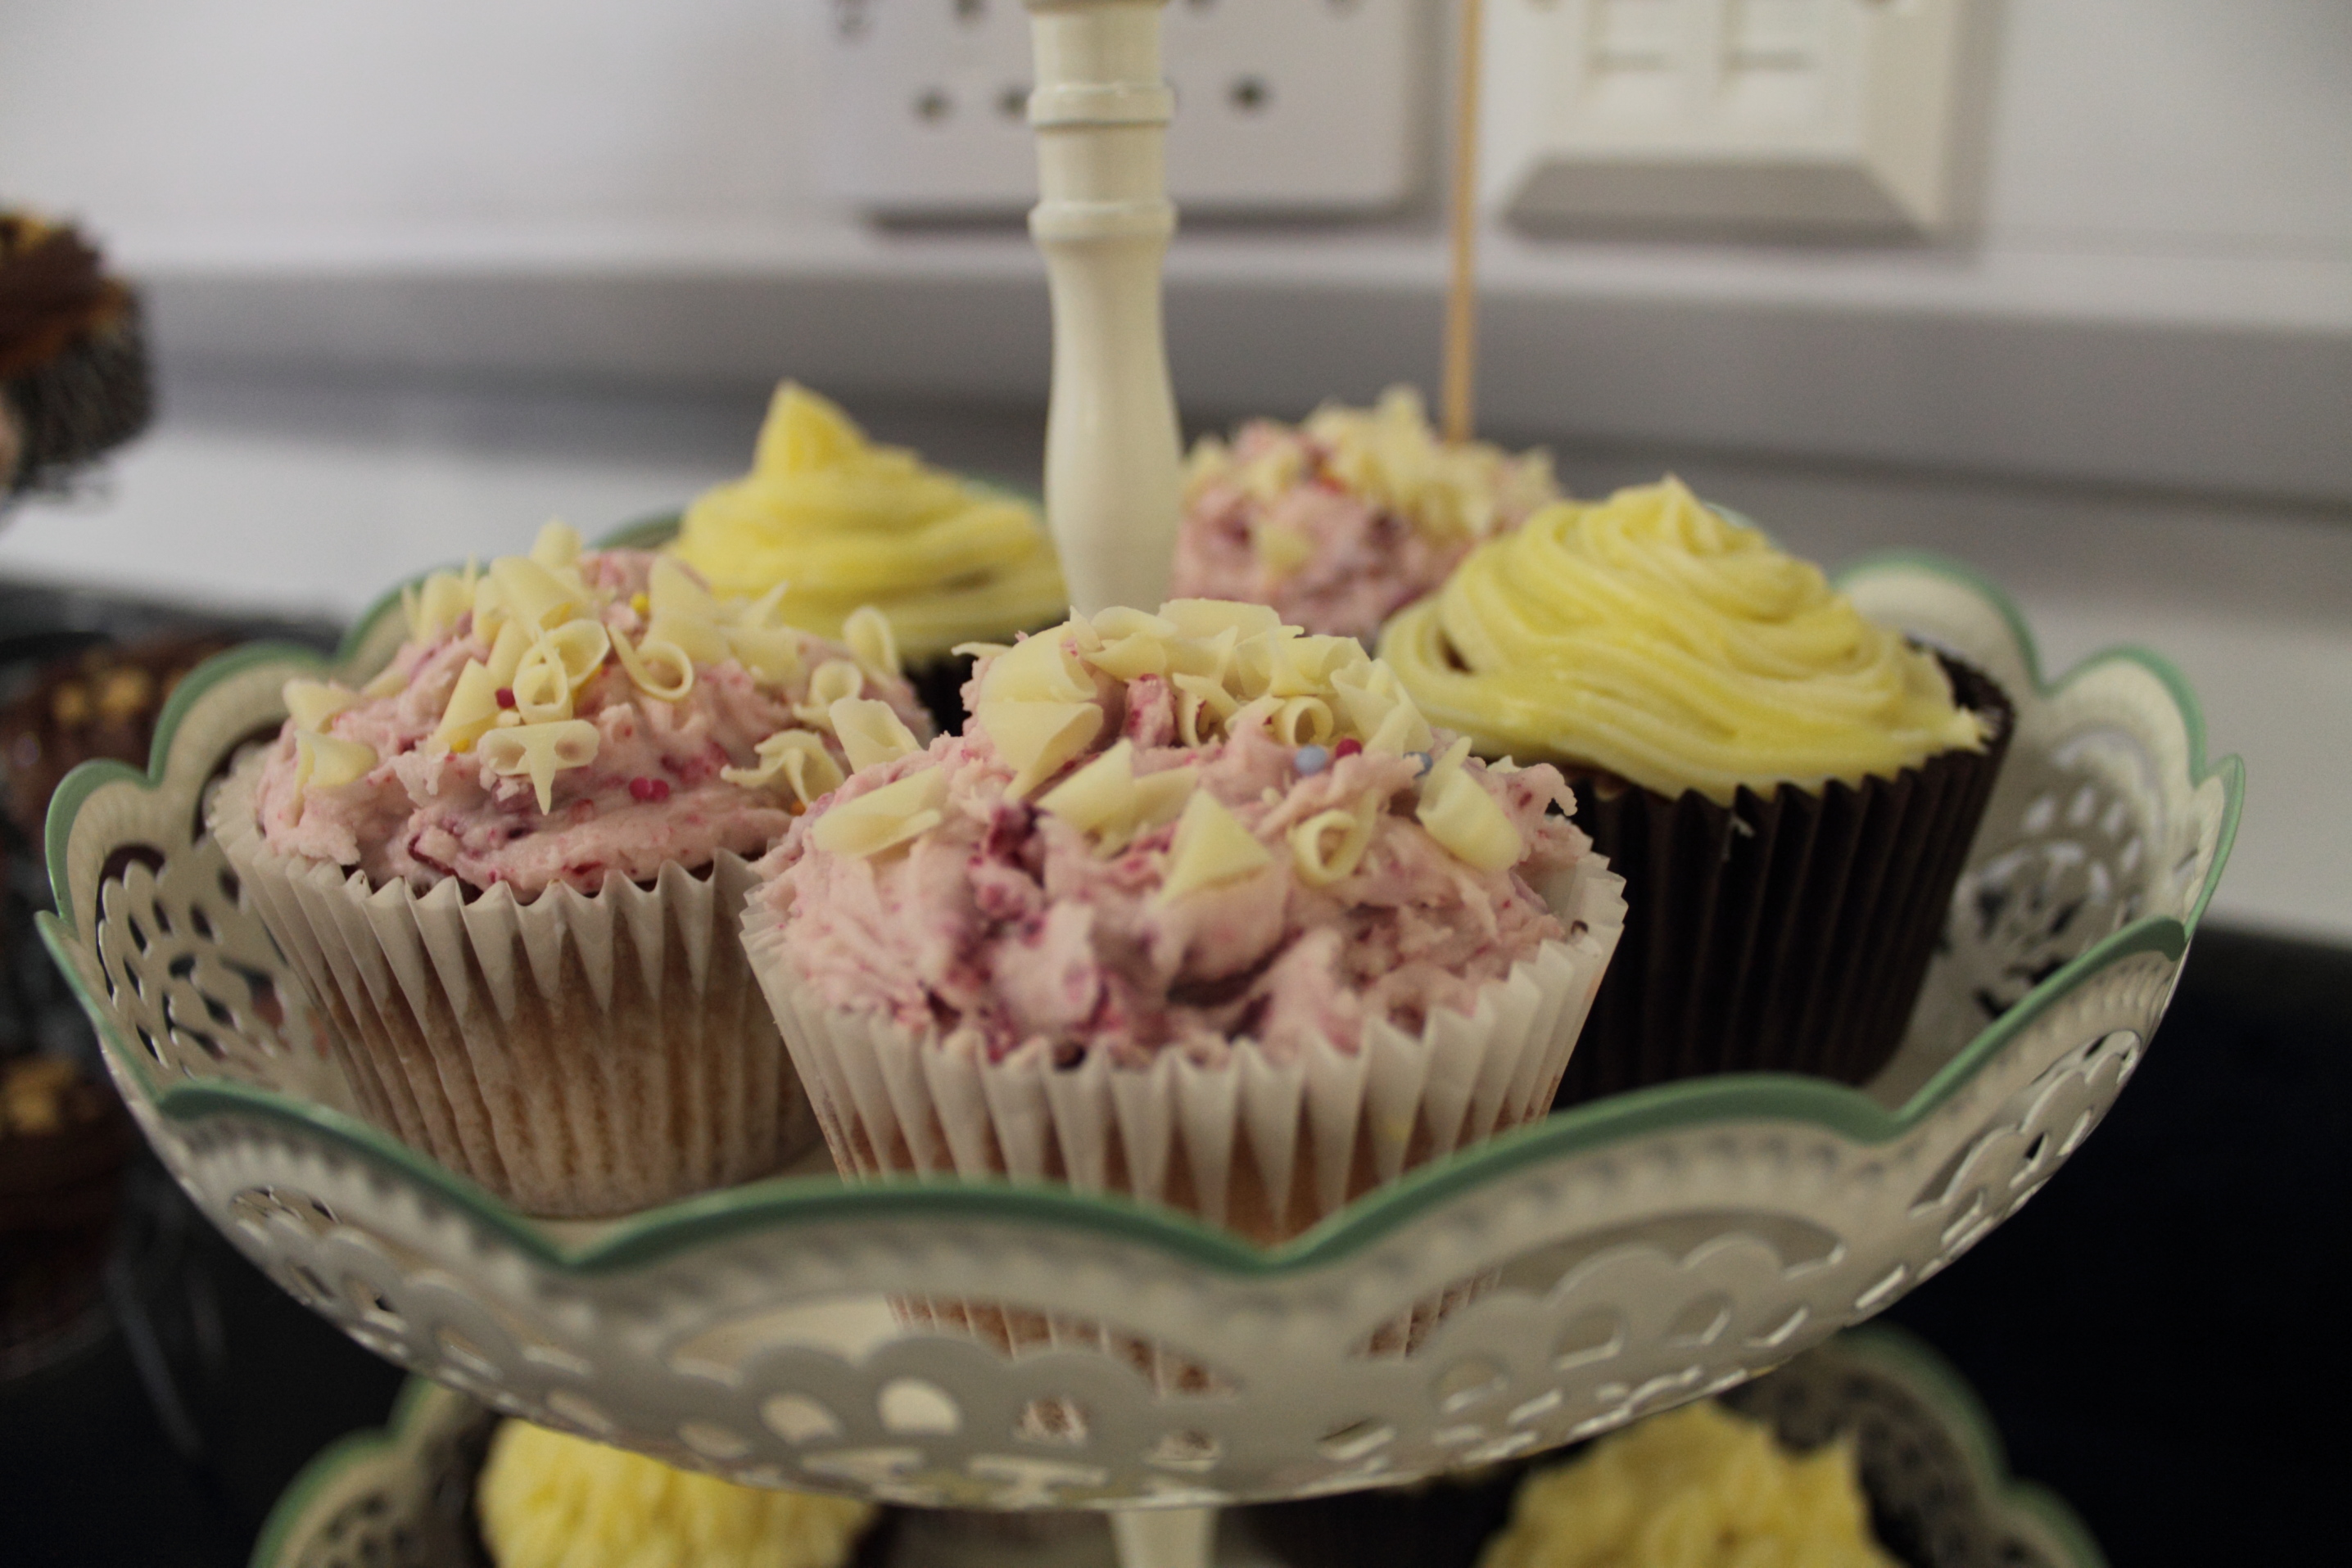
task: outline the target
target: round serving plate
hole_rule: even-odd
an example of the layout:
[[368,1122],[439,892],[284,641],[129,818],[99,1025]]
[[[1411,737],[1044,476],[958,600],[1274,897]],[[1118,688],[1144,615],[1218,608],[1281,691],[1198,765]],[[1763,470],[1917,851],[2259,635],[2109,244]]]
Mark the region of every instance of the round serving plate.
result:
[[[1876,1527],[1890,1546],[1916,1568],[2102,1568],[2105,1561],[2084,1526],[2055,1494],[2010,1477],[1998,1433],[1975,1396],[1939,1357],[1906,1334],[1874,1326],[1839,1336],[1730,1396],[1735,1408],[1772,1427],[1784,1444],[1802,1451],[1841,1437],[1851,1439]],[[350,1436],[320,1454],[295,1479],[263,1526],[251,1568],[488,1568],[471,1519],[473,1490],[498,1416],[467,1396],[419,1378],[407,1385],[385,1428]],[[1228,1568],[1276,1568],[1279,1552],[1258,1539],[1246,1515],[1225,1537],[1220,1561]],[[1107,1563],[1110,1540],[1094,1537],[1090,1561]],[[887,1545],[881,1554],[892,1565],[918,1560]],[[941,1554],[937,1537],[922,1543],[926,1566]]]
[[[825,1172],[785,1176],[604,1223],[527,1218],[361,1121],[320,1043],[320,1022],[203,830],[202,796],[238,747],[280,723],[283,681],[325,664],[295,650],[251,646],[205,665],[171,699],[149,773],[96,764],[59,789],[47,835],[58,908],[43,933],[88,1007],[138,1123],[202,1209],[280,1283],[373,1350],[497,1408],[757,1484],[857,1491],[889,1502],[992,1508],[1202,1505],[1343,1490],[1533,1453],[1742,1382],[1876,1312],[1950,1262],[2028,1199],[2093,1130],[2148,1047],[2230,845],[2242,790],[2235,758],[2207,765],[2194,700],[2160,659],[2121,651],[2045,685],[2019,616],[1990,585],[1949,566],[1906,556],[1867,562],[1843,581],[1865,612],[1977,664],[2016,696],[2020,726],[1903,1051],[1866,1090],[1786,1075],[1721,1075],[1591,1103],[1414,1173],[1287,1245],[1265,1250],[1171,1212],[1065,1187],[907,1179],[849,1186]],[[387,655],[399,627],[379,615],[356,632],[338,673],[362,679]]]

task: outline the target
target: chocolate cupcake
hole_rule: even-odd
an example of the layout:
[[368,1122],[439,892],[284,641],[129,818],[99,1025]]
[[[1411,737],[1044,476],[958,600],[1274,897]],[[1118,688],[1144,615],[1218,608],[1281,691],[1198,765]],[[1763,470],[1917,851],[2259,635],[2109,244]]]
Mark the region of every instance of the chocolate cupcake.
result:
[[100,1298],[116,1222],[123,1169],[136,1144],[129,1117],[110,1088],[90,1080],[68,1058],[38,1055],[0,1062],[0,1372],[30,1356],[91,1311]]
[[100,254],[74,230],[20,213],[0,212],[0,504],[26,493],[59,489],[80,465],[140,433],[152,417],[152,397],[139,301],[128,286],[104,274]]
[[1711,510],[1672,478],[1590,505],[1558,505],[1468,558],[1442,591],[1391,620],[1381,650],[1433,720],[1470,733],[1483,755],[1555,762],[1578,795],[1577,820],[1628,883],[1629,928],[1596,1008],[1592,1037],[1564,1081],[1561,1103],[1700,1073],[1738,1070],[1801,1071],[1862,1084],[1885,1064],[1900,1040],[2011,732],[2011,708],[1990,680],[1866,620],[1811,566],[1774,549],[1760,533]]
[[849,615],[869,605],[887,618],[911,683],[942,729],[953,731],[963,722],[962,689],[973,659],[960,644],[1000,642],[1060,622],[1069,602],[1051,539],[1035,508],[1015,497],[928,466],[911,451],[872,444],[840,408],[789,381],[778,388],[759,436],[751,472],[700,496],[684,513],[673,550],[722,594],[754,598],[782,589],[777,612],[785,622],[828,637],[840,637]]

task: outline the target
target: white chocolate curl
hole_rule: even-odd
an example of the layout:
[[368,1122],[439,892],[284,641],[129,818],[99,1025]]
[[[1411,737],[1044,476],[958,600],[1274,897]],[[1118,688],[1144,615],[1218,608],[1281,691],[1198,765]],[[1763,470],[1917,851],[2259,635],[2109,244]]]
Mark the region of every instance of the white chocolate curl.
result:
[[1368,794],[1351,809],[1328,810],[1293,826],[1287,839],[1300,878],[1311,885],[1325,886],[1354,873],[1370,844],[1381,805]]
[[1248,875],[1273,862],[1273,854],[1208,790],[1195,790],[1184,807],[1171,850],[1160,898],[1170,901],[1199,889]]
[[379,758],[373,747],[364,743],[308,732],[297,732],[298,757],[295,793],[313,784],[322,788],[336,788],[361,779],[374,768]]
[[596,757],[602,738],[594,725],[582,719],[490,728],[477,743],[484,763],[501,777],[528,776],[532,779],[542,815],[551,810],[551,788],[557,771],[588,765]]
[[828,715],[833,731],[841,743],[853,770],[886,763],[921,749],[919,742],[887,703],[877,700],[849,698],[833,704]]
[[551,570],[572,566],[583,549],[583,539],[576,530],[560,520],[551,520],[541,528],[529,553],[534,562]]
[[282,689],[282,697],[296,726],[300,730],[320,731],[333,716],[351,707],[359,700],[357,694],[331,684],[297,678],[287,681]]
[[755,748],[761,764],[754,768],[721,768],[720,778],[749,789],[764,786],[782,777],[803,808],[841,786],[845,777],[818,736],[807,730],[784,730],[766,737]]
[[433,738],[448,746],[452,751],[462,753],[470,748],[481,735],[498,722],[501,710],[496,695],[499,682],[480,662],[469,659],[461,672]]
[[1107,855],[1118,852],[1140,833],[1178,819],[1199,777],[1193,768],[1181,767],[1139,778],[1133,773],[1133,744],[1123,737],[1099,757],[1076,771],[1040,800],[1038,808],[1063,819],[1093,837],[1097,852]]
[[894,632],[887,617],[877,609],[868,604],[855,611],[845,620],[842,639],[862,668],[877,681],[897,678],[901,673],[901,664]]
[[864,693],[865,674],[851,660],[829,659],[822,662],[812,674],[804,700],[793,706],[793,713],[803,724],[819,727],[830,727],[830,710],[835,703],[858,697]]
[[633,648],[625,634],[614,633],[611,643],[626,675],[636,688],[659,700],[677,702],[692,691],[696,677],[692,661],[684,651],[673,643],[649,638]]
[[825,852],[864,859],[907,841],[941,822],[950,783],[944,768],[931,767],[857,798],[831,807],[809,831],[814,841]]
[[1102,708],[1092,702],[1010,701],[982,701],[976,717],[1003,757],[1016,770],[1005,791],[1009,799],[1022,799],[1091,745],[1105,721]]
[[543,657],[561,667],[570,688],[575,692],[598,673],[613,645],[611,637],[600,621],[580,618],[551,629],[541,638],[539,646],[545,650]]
[[572,718],[572,685],[562,664],[551,653],[544,639],[526,653],[510,683],[514,708],[525,725],[554,724]]

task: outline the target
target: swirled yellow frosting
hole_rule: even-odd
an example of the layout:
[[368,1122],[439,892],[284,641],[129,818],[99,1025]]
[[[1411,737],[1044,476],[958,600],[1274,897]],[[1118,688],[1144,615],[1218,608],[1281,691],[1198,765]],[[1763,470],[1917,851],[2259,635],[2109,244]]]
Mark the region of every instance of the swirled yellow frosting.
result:
[[686,511],[673,552],[697,570],[719,595],[756,597],[784,584],[779,610],[785,623],[838,641],[852,612],[869,603],[885,612],[904,656],[916,664],[944,653],[959,642],[1009,634],[1058,622],[1069,604],[1052,543],[1035,510],[1017,499],[980,489],[924,464],[910,451],[873,444],[839,407],[789,381],[778,389],[760,434],[751,472],[700,496]]
[[1787,1452],[1768,1428],[1706,1403],[1655,1416],[1602,1442],[1577,1461],[1531,1476],[1520,1488],[1507,1529],[1487,1544],[1479,1568],[1895,1568],[1895,1560],[1872,1540],[1851,1448],[1842,1441],[1801,1457]]
[[1558,503],[1470,554],[1438,593],[1402,611],[1384,627],[1380,650],[1431,722],[1471,735],[1482,754],[1595,766],[1663,795],[1695,790],[1727,804],[1742,784],[1765,792],[1785,782],[1805,789],[1894,774],[1944,750],[1982,747],[1981,721],[1956,705],[1946,673],[1932,656],[1866,618],[1812,566],[1776,549],[1763,535],[1709,508],[1671,477],[1592,504]]
[[874,1514],[873,1506],[855,1500],[744,1487],[517,1421],[507,1421],[497,1433],[478,1489],[477,1507],[484,1538],[498,1568],[841,1568]]

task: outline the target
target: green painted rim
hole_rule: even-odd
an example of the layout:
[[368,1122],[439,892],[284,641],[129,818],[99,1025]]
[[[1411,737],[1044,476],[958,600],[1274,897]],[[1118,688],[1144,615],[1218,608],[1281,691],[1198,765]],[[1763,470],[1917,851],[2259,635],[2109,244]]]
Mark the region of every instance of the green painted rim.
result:
[[421,1377],[410,1376],[402,1385],[383,1426],[351,1432],[324,1448],[305,1465],[277,1500],[260,1530],[249,1561],[250,1568],[271,1568],[281,1562],[290,1536],[313,1506],[313,1500],[349,1469],[405,1446],[414,1427],[434,1403],[463,1396]]
[[[2186,920],[2150,915],[2111,935],[2044,979],[1891,1113],[1852,1087],[1781,1072],[1727,1074],[1655,1086],[1561,1112],[1428,1166],[1364,1197],[1297,1239],[1266,1249],[1171,1210],[1061,1187],[949,1178],[898,1177],[848,1186],[832,1177],[780,1177],[690,1197],[598,1226],[585,1241],[552,1230],[362,1121],[289,1096],[222,1079],[159,1084],[86,987],[69,949],[79,945],[69,887],[58,886],[59,912],[39,916],[40,931],[114,1060],[166,1117],[186,1124],[221,1115],[300,1130],[399,1173],[551,1270],[584,1275],[623,1270],[741,1230],[906,1219],[1027,1226],[1095,1233],[1240,1278],[1265,1279],[1323,1269],[1360,1252],[1465,1192],[1528,1167],[1670,1129],[1741,1121],[1782,1122],[1827,1129],[1866,1146],[1898,1140],[1949,1101],[2021,1030],[2089,976],[2138,954],[2184,955],[2231,849],[2242,793],[2242,768],[2234,756],[2206,765],[2201,716],[2187,683],[2166,660],[2126,647],[2095,656],[2055,684],[2058,688],[2110,662],[2133,662],[2151,673],[2171,695],[2184,719],[2193,780],[2220,779],[2225,804],[2214,855]],[[156,788],[178,729],[197,695],[226,677],[277,659],[300,673],[326,664],[309,651],[263,644],[232,651],[205,664],[183,682],[160,718],[147,774],[113,763],[88,763],[67,777],[51,805],[47,835],[53,878],[58,882],[74,817],[95,789],[125,779]],[[1899,566],[1956,580],[1998,610],[2015,632],[2037,688],[2046,694],[2021,619],[2002,592],[1978,575],[1934,557],[1908,553],[1871,559],[1844,575]]]

